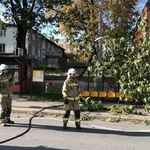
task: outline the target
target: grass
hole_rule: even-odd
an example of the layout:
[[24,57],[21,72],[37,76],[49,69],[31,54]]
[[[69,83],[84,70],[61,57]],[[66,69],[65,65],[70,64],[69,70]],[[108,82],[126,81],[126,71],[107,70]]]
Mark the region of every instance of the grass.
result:
[[48,102],[52,101],[50,102],[57,100],[58,99],[62,99],[62,94],[58,93],[51,93],[53,94],[46,93],[42,94],[44,93],[33,93],[31,94],[33,95],[29,94],[22,95],[22,97],[30,101],[50,101]]

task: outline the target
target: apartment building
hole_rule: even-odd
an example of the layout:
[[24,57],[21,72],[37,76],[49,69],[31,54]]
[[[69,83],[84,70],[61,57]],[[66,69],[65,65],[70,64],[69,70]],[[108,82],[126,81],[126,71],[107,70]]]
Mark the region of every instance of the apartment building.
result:
[[[32,61],[33,65],[50,64],[56,67],[63,67],[66,63],[67,59],[67,55],[65,53],[65,49],[59,46],[55,43],[51,41],[43,35],[40,34],[35,31],[32,30],[31,32],[28,32],[26,39],[27,56],[24,56],[25,57],[31,59],[31,63]],[[23,49],[19,48],[16,47],[16,36],[17,28],[15,25],[7,24],[7,26],[5,30],[1,30],[0,33],[0,55],[16,55],[23,56],[23,52]],[[63,63],[63,66],[62,65]]]
[[60,39],[58,42],[58,45],[66,50],[66,53],[71,53],[71,47],[70,43],[65,41],[64,39]]
[[[139,23],[142,19],[143,18],[147,19],[147,26],[150,27],[150,0],[148,0],[142,11],[142,13],[140,19],[138,21]],[[137,27],[139,26],[137,26],[135,34],[135,36],[137,40],[142,39],[143,39],[143,35],[139,28]],[[138,43],[137,42],[135,46],[138,47]]]

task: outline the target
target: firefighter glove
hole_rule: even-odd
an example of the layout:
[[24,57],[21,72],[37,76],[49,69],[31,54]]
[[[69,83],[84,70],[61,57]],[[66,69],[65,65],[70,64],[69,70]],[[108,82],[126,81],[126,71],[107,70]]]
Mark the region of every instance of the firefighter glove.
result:
[[84,104],[85,102],[83,98],[81,96],[80,101],[80,102]]
[[66,98],[64,98],[64,104],[68,104],[68,99]]
[[9,81],[12,81],[13,80],[12,76],[10,79],[9,77]]

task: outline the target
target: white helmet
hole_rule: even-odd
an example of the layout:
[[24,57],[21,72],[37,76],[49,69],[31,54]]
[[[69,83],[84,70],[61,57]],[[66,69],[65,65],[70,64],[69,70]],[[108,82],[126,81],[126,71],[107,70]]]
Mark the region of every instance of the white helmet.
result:
[[74,68],[70,68],[68,71],[68,78],[73,77],[73,74],[76,74],[77,72]]
[[10,69],[9,68],[6,64],[1,64],[0,67],[1,72],[2,71],[6,69]]

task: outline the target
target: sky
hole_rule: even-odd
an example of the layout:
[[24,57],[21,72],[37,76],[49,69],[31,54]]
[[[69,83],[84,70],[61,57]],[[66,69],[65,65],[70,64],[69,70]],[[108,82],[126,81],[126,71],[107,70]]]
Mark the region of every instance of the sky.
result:
[[137,5],[137,9],[139,9],[139,11],[142,11],[148,0],[140,0],[140,2],[138,6]]

